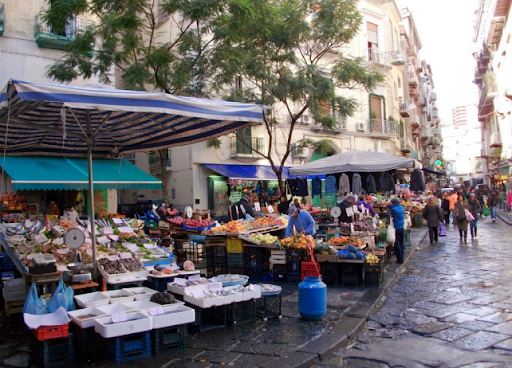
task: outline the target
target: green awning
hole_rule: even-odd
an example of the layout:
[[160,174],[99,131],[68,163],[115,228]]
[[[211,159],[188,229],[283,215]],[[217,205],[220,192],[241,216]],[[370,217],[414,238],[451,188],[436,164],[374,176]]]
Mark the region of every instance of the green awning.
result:
[[[0,166],[3,165],[5,171],[12,180],[14,190],[89,190],[88,177],[88,166],[87,159],[79,158],[49,157],[6,157],[4,162],[0,157]],[[95,189],[162,189],[161,181],[144,172],[127,160],[93,159],[93,184]]]

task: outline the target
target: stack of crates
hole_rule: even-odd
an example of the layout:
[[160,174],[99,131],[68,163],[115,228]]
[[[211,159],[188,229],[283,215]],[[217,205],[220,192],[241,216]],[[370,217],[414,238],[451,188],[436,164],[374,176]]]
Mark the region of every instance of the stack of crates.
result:
[[287,281],[290,283],[297,283],[301,282],[301,264],[303,260],[305,260],[304,254],[304,250],[298,250],[288,249],[287,252]]
[[363,263],[338,263],[338,282],[344,287],[359,287],[362,285],[363,267]]
[[106,339],[106,353],[108,358],[116,363],[120,363],[134,360],[149,357],[152,355],[150,332],[145,332]]
[[242,239],[234,238],[227,238],[227,268],[229,273],[234,274],[244,274],[244,250],[243,243]]
[[287,282],[287,264],[286,250],[271,250],[271,252],[269,261],[271,265],[274,280],[278,282]]
[[265,275],[267,275],[269,271],[269,257],[267,248],[253,247],[245,247],[246,268],[243,273],[248,276],[250,282],[261,282]]
[[256,321],[256,301],[254,298],[253,300],[243,301],[244,302],[233,303],[228,306],[228,322],[233,325],[248,322],[252,322]]
[[34,331],[36,335],[32,338],[31,345],[31,351],[34,358],[42,367],[53,367],[71,364],[75,359],[73,338],[73,334],[69,334],[69,327],[67,323],[66,325],[40,327]]
[[338,284],[338,268],[337,263],[333,262],[322,262],[321,261],[320,266],[322,277],[322,279],[325,284],[334,286]]
[[187,325],[179,325],[165,328],[152,330],[152,334],[153,348],[154,355],[159,355],[168,352],[176,350],[182,350],[187,348],[188,344],[188,336]]
[[228,272],[227,267],[227,260],[226,245],[225,240],[218,242],[210,241],[207,237],[206,242],[206,248],[207,270],[207,277],[210,277],[221,274],[225,274]]
[[72,327],[74,339],[74,344],[77,356],[84,357],[89,359],[94,358],[103,357],[105,350],[105,339],[99,334],[95,332],[94,327],[91,327],[83,329],[73,323]]
[[384,259],[380,257],[380,262],[375,265],[370,265],[369,263],[365,263],[364,269],[365,271],[365,284],[367,288],[375,288],[379,287],[383,280]]

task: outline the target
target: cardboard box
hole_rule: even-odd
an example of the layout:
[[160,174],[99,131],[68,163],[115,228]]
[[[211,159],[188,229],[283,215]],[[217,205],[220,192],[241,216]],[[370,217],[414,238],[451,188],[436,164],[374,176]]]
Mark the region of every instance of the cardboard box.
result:
[[334,263],[338,262],[339,258],[337,255],[330,255],[316,254],[315,257],[316,261],[319,262],[330,262]]

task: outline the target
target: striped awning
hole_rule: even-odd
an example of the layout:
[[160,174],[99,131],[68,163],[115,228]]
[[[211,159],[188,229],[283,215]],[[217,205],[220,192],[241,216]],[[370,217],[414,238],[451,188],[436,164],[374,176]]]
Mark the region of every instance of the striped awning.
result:
[[8,155],[35,155],[77,157],[85,157],[87,153],[86,137],[91,137],[93,141],[93,157],[117,157],[122,154],[152,150],[195,143],[224,135],[247,126],[260,124],[263,120],[263,107],[259,105],[176,96],[163,93],[157,93],[100,88],[88,88],[46,83],[40,83],[11,80],[0,94],[0,147],[3,151],[5,141]]

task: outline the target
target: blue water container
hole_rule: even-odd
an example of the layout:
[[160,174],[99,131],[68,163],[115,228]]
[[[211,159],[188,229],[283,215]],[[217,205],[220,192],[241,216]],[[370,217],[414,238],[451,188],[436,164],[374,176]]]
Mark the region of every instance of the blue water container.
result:
[[298,285],[299,312],[302,318],[313,320],[320,320],[327,313],[327,287],[320,277],[308,276]]

